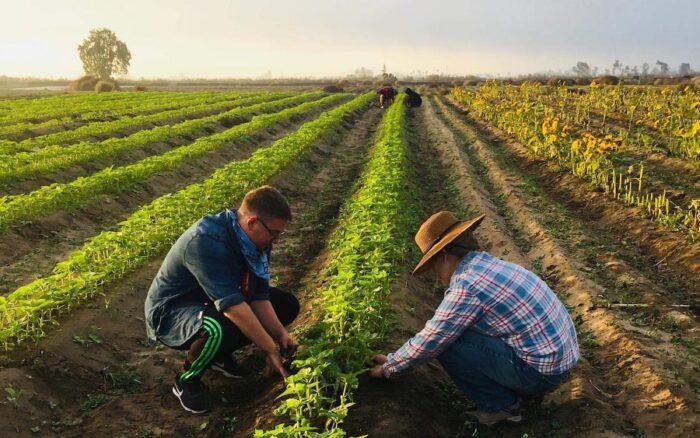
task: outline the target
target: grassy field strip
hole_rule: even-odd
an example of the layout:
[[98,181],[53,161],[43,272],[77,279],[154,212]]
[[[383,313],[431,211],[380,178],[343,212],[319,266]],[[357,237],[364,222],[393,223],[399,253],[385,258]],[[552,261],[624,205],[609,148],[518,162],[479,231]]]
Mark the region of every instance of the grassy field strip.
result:
[[[46,130],[52,129],[53,131],[74,129],[65,126],[78,122],[84,124],[97,121],[103,121],[114,120],[126,115],[143,115],[163,111],[175,109],[191,104],[191,100],[184,97],[169,99],[161,99],[153,101],[145,101],[137,100],[126,102],[119,106],[124,108],[115,108],[116,105],[107,110],[102,110],[90,111],[90,113],[82,113],[80,118],[68,116],[52,117],[38,122],[30,121],[21,121],[0,126],[0,138],[15,141],[16,136],[23,134],[30,136],[35,136],[46,135]],[[36,133],[37,130],[44,130],[44,133]],[[218,101],[215,99],[205,101],[208,102]]]
[[[38,124],[52,119],[81,120],[84,115],[107,115],[113,110],[131,108],[145,102],[163,101],[170,97],[163,94],[150,93],[143,95],[132,93],[127,93],[120,99],[96,101],[70,99],[66,96],[50,105],[33,105],[11,110],[0,115],[0,127],[6,127],[17,124],[25,123]],[[175,93],[172,97],[178,99],[185,97],[185,93]]]
[[131,116],[126,116],[116,120],[108,121],[99,121],[86,124],[75,129],[38,136],[21,141],[10,147],[0,149],[0,154],[12,154],[24,151],[35,151],[53,145],[63,145],[96,136],[113,134],[123,129],[137,127],[144,124],[162,122],[179,117],[190,117],[210,111],[221,111],[253,101],[264,93],[241,96],[237,95],[231,98],[223,96],[218,99],[214,99],[202,97],[189,101],[187,105],[178,108],[145,115]]
[[68,93],[42,96],[19,98],[0,98],[0,111],[10,111],[21,110],[29,108],[36,109],[55,107],[61,102],[78,103],[95,103],[99,104],[107,102],[112,102],[127,99],[131,96],[137,94],[148,96],[155,96],[163,92],[119,92],[117,93]]
[[[87,100],[67,99],[73,96],[59,96],[52,105],[39,104],[11,110],[8,114],[0,116],[0,126],[4,126],[22,122],[40,122],[52,118],[68,117],[73,118],[81,118],[85,114],[104,113],[108,114],[114,109],[123,109],[132,107],[139,103],[158,100],[165,101],[171,98],[185,98],[189,95],[194,99],[202,97],[211,97],[225,93],[209,92],[180,92],[171,94],[162,92],[142,93],[117,93],[121,98],[108,100]],[[231,92],[226,94],[234,96],[242,93]]]
[[24,151],[36,151],[48,146],[69,144],[87,138],[114,134],[126,128],[140,128],[150,123],[166,122],[179,117],[194,118],[203,113],[224,111],[237,106],[244,105],[253,100],[258,99],[260,95],[254,95],[250,97],[242,97],[207,103],[199,101],[192,102],[192,105],[172,110],[159,112],[154,114],[135,116],[128,116],[112,121],[103,121],[88,123],[73,130],[53,133],[24,140],[11,147],[0,149],[0,154],[12,154]]
[[[97,121],[107,118],[123,117],[127,115],[132,116],[145,115],[163,111],[172,110],[186,106],[191,105],[194,100],[199,99],[195,96],[177,96],[170,98],[164,98],[145,100],[133,100],[125,102],[118,107],[116,105],[106,110],[85,112],[81,114],[80,118],[67,117],[53,118],[39,123],[29,122],[21,122],[4,126],[0,126],[0,136],[16,135],[31,130],[60,127],[65,124],[79,122],[87,123]],[[218,95],[207,97],[202,96],[202,103],[212,103],[227,99],[232,99],[245,97],[248,95],[221,93]]]
[[[133,187],[149,177],[178,167],[207,153],[259,132],[277,123],[288,120],[294,116],[303,114],[321,106],[332,104],[347,97],[347,94],[334,94],[321,99],[306,103],[271,114],[264,114],[253,117],[251,121],[233,127],[223,132],[200,138],[193,143],[176,148],[161,155],[151,156],[132,164],[120,167],[110,167],[86,177],[81,177],[71,182],[63,184],[52,184],[26,194],[0,197],[0,233],[6,230],[8,226],[23,221],[30,221],[50,214],[58,210],[78,208],[94,201],[99,195],[120,193]],[[275,110],[284,105],[262,104],[267,106],[266,111]]]
[[338,125],[346,114],[368,106],[376,94],[370,92],[362,95],[345,104],[322,114],[316,119],[301,126],[297,131],[274,142],[271,146],[255,151],[248,159],[227,164],[202,183],[193,184],[175,193],[163,196],[142,207],[119,225],[117,230],[103,232],[92,238],[81,248],[71,253],[66,260],[58,264],[49,276],[35,280],[0,299],[0,344],[6,352],[22,342],[42,336],[47,325],[55,324],[56,316],[100,293],[104,285],[122,277],[127,273],[142,265],[152,257],[165,252],[176,238],[201,216],[229,207],[249,190],[262,184],[293,162],[322,136]]
[[120,138],[112,138],[96,143],[83,142],[68,146],[50,146],[36,152],[20,153],[7,157],[0,162],[0,184],[35,177],[89,161],[111,157],[116,157],[130,151],[150,145],[171,140],[181,136],[189,136],[196,135],[206,129],[215,127],[220,120],[248,117],[259,111],[267,111],[293,104],[320,98],[324,94],[320,92],[311,92],[285,98],[275,94],[263,95],[247,102],[250,105],[237,107],[225,112],[197,119],[188,120],[174,125],[159,126],[152,129],[139,131],[129,136]]
[[[412,246],[408,237],[415,228],[420,216],[416,200],[411,197],[411,169],[407,149],[405,113],[402,94],[388,109],[385,115],[368,163],[360,179],[359,189],[347,202],[342,210],[339,222],[327,245],[332,255],[323,275],[325,279],[318,303],[319,321],[304,334],[303,348],[294,362],[297,372],[286,380],[287,387],[281,396],[286,397],[275,413],[289,416],[294,423],[280,425],[269,431],[255,431],[258,438],[309,436],[340,437],[345,435],[340,426],[352,403],[352,393],[358,386],[358,375],[366,372],[365,362],[372,354],[372,348],[387,332],[391,325],[387,316],[390,311],[387,298]],[[322,433],[314,426],[324,424]]]
[[[103,115],[111,114],[113,110],[133,109],[136,105],[158,102],[163,103],[171,99],[180,100],[188,96],[184,93],[176,93],[172,96],[153,94],[146,95],[131,93],[118,100],[91,102],[76,101],[64,98],[49,106],[31,106],[21,109],[16,109],[9,113],[0,116],[0,127],[5,128],[17,124],[25,124],[37,126],[41,123],[52,119],[81,120],[86,116]],[[201,97],[206,95],[212,97],[214,93],[202,93]],[[192,94],[193,98],[200,97],[196,94]]]

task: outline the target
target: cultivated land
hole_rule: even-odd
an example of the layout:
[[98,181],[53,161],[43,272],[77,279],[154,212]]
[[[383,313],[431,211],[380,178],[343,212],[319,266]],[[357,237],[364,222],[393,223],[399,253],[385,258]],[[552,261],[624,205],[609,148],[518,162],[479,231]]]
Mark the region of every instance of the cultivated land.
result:
[[[255,432],[301,434],[306,426],[358,435],[403,437],[690,436],[700,435],[700,345],[698,327],[700,284],[700,99],[695,91],[653,87],[512,87],[489,83],[479,88],[445,90],[425,89],[421,108],[404,108],[401,97],[390,108],[378,109],[375,94],[330,94],[310,90],[83,94],[0,100],[0,390],[0,436],[252,436]],[[362,374],[367,356],[395,348],[424,325],[443,294],[429,279],[410,277],[419,256],[411,238],[423,219],[445,207],[465,216],[488,215],[477,234],[485,250],[536,272],[556,291],[576,322],[583,357],[568,380],[540,405],[525,411],[523,424],[488,428],[470,423],[465,413],[473,404],[459,393],[434,360],[390,382],[374,381]],[[217,402],[213,411],[203,416],[186,415],[169,390],[183,354],[146,344],[142,301],[169,245],[197,218],[238,204],[246,190],[265,183],[275,184],[288,197],[296,218],[274,251],[274,282],[299,296],[303,309],[292,330],[303,342],[289,382],[260,376],[234,381],[210,373],[204,378]],[[256,349],[249,348],[235,354],[241,363],[259,371],[265,359]]]

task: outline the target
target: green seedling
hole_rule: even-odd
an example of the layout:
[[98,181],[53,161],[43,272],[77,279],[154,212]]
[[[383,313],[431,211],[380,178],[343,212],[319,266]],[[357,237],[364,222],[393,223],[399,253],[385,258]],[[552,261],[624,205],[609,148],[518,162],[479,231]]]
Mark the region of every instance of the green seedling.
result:
[[16,388],[11,384],[5,388],[6,395],[6,399],[10,405],[17,409],[18,406],[18,402],[20,398],[24,391],[22,389]]

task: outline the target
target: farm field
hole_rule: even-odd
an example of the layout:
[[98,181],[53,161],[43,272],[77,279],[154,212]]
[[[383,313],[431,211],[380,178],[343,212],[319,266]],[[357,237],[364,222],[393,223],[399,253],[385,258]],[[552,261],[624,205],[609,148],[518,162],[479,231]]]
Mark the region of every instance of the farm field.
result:
[[[329,436],[456,437],[660,436],[687,437],[700,435],[700,93],[671,87],[505,85],[489,81],[479,87],[423,88],[423,106],[406,108],[402,93],[392,105],[380,110],[375,93],[324,93],[319,91],[133,92],[76,94],[0,100],[0,382],[4,400],[0,407],[0,436],[314,436],[315,431]],[[423,219],[444,208],[466,217],[487,214],[477,234],[484,250],[534,271],[557,293],[575,321],[582,357],[569,378],[539,405],[526,409],[522,424],[485,427],[470,422],[465,412],[472,407],[434,360],[389,382],[372,380],[363,372],[372,354],[397,348],[430,318],[443,293],[431,279],[409,275],[420,255],[412,238]],[[204,379],[218,402],[208,415],[185,415],[171,391],[171,380],[181,365],[181,352],[147,345],[143,317],[145,293],[172,242],[199,217],[237,205],[248,190],[266,183],[281,189],[296,217],[274,250],[273,282],[298,296],[303,308],[291,331],[302,341],[291,377],[232,380],[208,373]],[[235,354],[242,365],[261,371],[265,356],[251,347]]]

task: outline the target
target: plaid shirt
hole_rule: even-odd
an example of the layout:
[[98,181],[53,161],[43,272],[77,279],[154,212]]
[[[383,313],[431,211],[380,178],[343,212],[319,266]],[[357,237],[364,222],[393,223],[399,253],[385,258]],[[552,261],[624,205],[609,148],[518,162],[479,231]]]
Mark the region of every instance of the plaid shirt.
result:
[[443,300],[424,328],[394,353],[388,355],[388,360],[381,369],[386,377],[437,356],[449,347],[465,330],[470,329],[482,334],[501,338],[524,361],[542,374],[549,375],[562,374],[572,368],[580,357],[574,325],[564,306],[546,284],[535,274],[515,264],[503,261],[485,252],[470,252],[459,263]]

